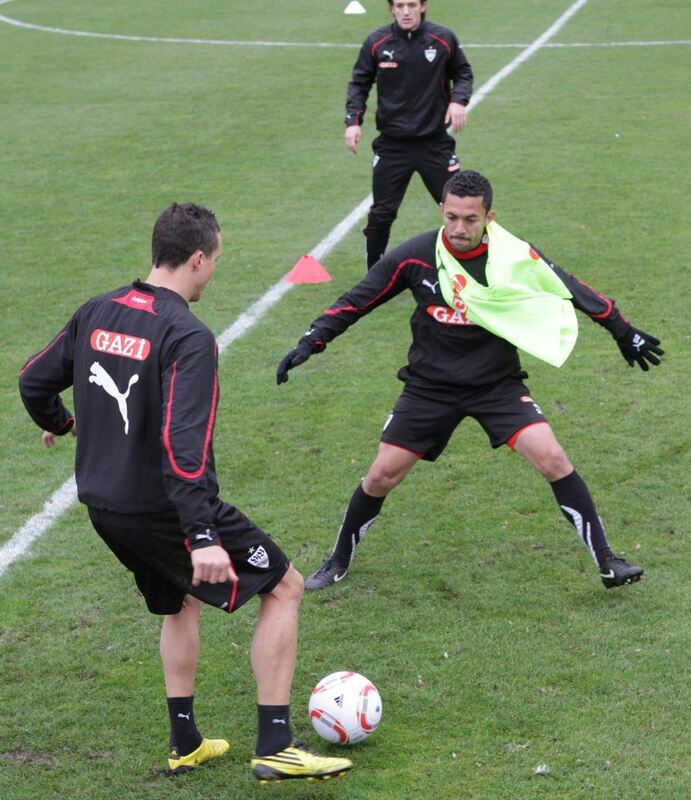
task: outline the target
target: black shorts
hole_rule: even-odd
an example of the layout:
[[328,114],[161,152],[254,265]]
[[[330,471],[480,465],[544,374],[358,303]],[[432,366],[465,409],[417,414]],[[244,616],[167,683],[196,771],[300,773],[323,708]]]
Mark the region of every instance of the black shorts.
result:
[[239,581],[214,584],[203,582],[198,586],[191,585],[192,569],[190,555],[184,544],[184,536],[176,513],[141,515],[118,514],[89,507],[89,514],[94,528],[123,565],[133,572],[138,588],[145,598],[149,611],[155,614],[177,614],[181,609],[186,593],[230,613],[236,610],[255,595],[271,592],[284,576],[289,566],[289,560],[275,542],[236,508],[224,504],[223,510],[215,520],[215,528],[223,546],[230,557]]
[[507,379],[491,386],[475,387],[444,391],[423,389],[406,385],[383,429],[381,441],[414,452],[427,461],[435,461],[445,448],[453,432],[464,418],[471,417],[478,421],[489,437],[492,447],[496,448],[505,443],[512,447],[515,435],[524,428],[533,424],[547,422],[546,418],[531,396],[527,387],[518,379]]

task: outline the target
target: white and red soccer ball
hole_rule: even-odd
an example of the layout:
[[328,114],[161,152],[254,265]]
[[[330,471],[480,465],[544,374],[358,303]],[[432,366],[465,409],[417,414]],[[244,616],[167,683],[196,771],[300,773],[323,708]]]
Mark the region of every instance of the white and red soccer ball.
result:
[[315,731],[328,742],[344,745],[354,744],[365,739],[375,731],[382,717],[382,701],[379,693],[374,684],[361,674],[349,671],[340,671],[329,674],[320,681],[313,690],[309,702],[309,715]]

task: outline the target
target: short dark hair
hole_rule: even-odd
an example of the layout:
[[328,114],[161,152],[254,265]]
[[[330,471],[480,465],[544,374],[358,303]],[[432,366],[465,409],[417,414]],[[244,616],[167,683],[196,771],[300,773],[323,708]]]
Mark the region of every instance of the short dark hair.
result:
[[443,203],[449,193],[459,197],[473,197],[482,196],[483,200],[483,207],[487,213],[491,210],[493,195],[493,191],[488,179],[476,171],[468,170],[464,170],[455,173],[446,183],[443,188],[442,199]]
[[174,202],[161,213],[154,226],[152,236],[152,263],[155,268],[162,265],[176,267],[188,260],[192,254],[201,249],[207,257],[216,249],[218,242],[219,224],[213,212],[205,207],[191,203],[179,204]]

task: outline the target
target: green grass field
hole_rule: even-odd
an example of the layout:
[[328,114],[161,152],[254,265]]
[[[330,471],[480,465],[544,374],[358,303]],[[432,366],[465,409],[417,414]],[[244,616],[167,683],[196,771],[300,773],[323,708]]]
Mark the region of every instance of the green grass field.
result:
[[[578,348],[560,371],[525,357],[530,386],[576,466],[590,484],[614,548],[647,569],[644,583],[605,593],[588,553],[561,516],[544,481],[509,450],[491,451],[479,426],[465,421],[437,464],[422,464],[390,498],[339,589],[304,598],[293,704],[294,729],[311,745],[329,751],[311,731],[305,707],[315,681],[337,668],[361,671],[377,684],[385,701],[381,730],[351,751],[355,770],[338,784],[256,787],[247,768],[255,736],[255,699],[248,655],[257,604],[231,617],[206,610],[195,713],[206,734],[231,738],[230,756],[179,781],[166,777],[167,718],[157,644],[159,621],[148,615],[131,581],[94,535],[82,506],[72,506],[0,579],[0,800],[244,800],[262,797],[387,800],[399,798],[685,800],[689,785],[689,366],[689,88],[691,20],[685,1],[589,0],[550,42],[567,46],[541,48],[475,107],[457,145],[462,164],[486,173],[495,187],[497,220],[617,302],[633,323],[660,337],[667,352],[662,366],[646,374],[628,368],[608,334],[582,317]],[[367,15],[343,16],[347,0],[234,3],[219,0],[95,3],[84,0],[16,0],[0,5],[0,15],[45,28],[130,36],[305,43],[301,48],[133,41],[62,34],[0,22],[0,342],[0,446],[6,457],[0,496],[1,547],[71,475],[74,447],[70,438],[46,452],[16,393],[17,370],[88,296],[147,274],[153,219],[172,200],[201,202],[215,209],[224,231],[224,253],[212,285],[195,311],[219,335],[362,201],[369,191],[372,112],[357,159],[341,145],[345,86],[361,40],[387,19],[386,3],[363,0]],[[363,274],[363,239],[358,226],[323,259],[333,282],[293,289],[223,355],[215,451],[223,495],[276,537],[303,573],[311,573],[331,546],[346,502],[374,455],[380,429],[399,393],[395,374],[408,351],[410,298],[402,297],[380,309],[291,376],[287,386],[275,386],[275,365],[319,313]],[[497,0],[476,6],[431,0],[429,18],[452,27],[466,44],[478,89],[570,8],[570,0]],[[392,245],[440,224],[433,204],[416,177],[394,228]]]

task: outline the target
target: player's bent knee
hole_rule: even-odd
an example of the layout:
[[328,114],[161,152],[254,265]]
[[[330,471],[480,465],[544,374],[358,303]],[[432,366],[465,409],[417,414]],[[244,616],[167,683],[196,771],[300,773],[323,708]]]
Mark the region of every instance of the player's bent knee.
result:
[[372,496],[381,497],[386,495],[402,481],[404,474],[386,472],[374,469],[369,472],[363,484],[363,490],[368,494]]
[[546,479],[552,482],[564,477],[572,472],[573,468],[565,452],[561,447],[557,447],[544,454],[537,468],[544,475]]
[[179,613],[200,614],[203,606],[203,601],[192,595],[188,594],[184,597],[181,609]]
[[291,564],[283,578],[274,589],[271,593],[275,598],[283,602],[292,603],[296,605],[300,605],[304,591],[304,578]]

